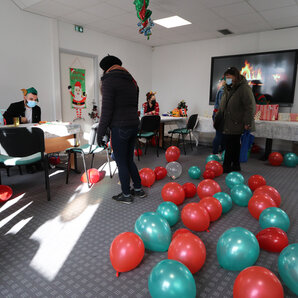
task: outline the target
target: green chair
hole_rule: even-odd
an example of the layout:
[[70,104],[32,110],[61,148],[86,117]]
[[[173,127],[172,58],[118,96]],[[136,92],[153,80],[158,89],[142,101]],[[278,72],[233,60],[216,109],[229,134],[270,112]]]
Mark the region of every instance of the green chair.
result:
[[68,159],[66,175],[66,184],[68,184],[68,181],[71,163],[70,162],[71,154],[81,154],[83,162],[84,170],[85,171],[88,185],[89,189],[90,188],[92,184],[89,182],[89,178],[87,174],[87,170],[85,158],[86,155],[92,155],[91,163],[90,168],[94,167],[93,166],[94,159],[94,155],[102,152],[106,149],[107,160],[108,166],[109,164],[110,178],[114,177],[111,171],[110,159],[109,157],[111,153],[110,151],[110,147],[102,147],[98,146],[97,141],[97,131],[98,123],[96,123],[92,125],[90,133],[89,140],[88,144],[85,144],[81,146],[68,148],[66,151],[68,155]]
[[[4,165],[5,167],[10,166],[17,166],[28,165],[33,164],[37,162],[42,162],[44,170],[45,178],[45,185],[47,192],[47,199],[50,200],[50,187],[48,169],[48,159],[47,154],[45,154],[44,136],[44,132],[40,128],[34,127],[0,127],[0,164]],[[0,173],[0,185],[1,183],[1,171]]]
[[[159,135],[160,121],[160,116],[156,115],[150,115],[146,116],[143,116],[141,119],[140,129],[138,134],[137,135],[137,139],[144,138],[146,139],[145,149],[145,153],[146,155],[148,141],[153,137],[155,137],[156,143],[156,147],[157,157],[159,157],[158,146]],[[139,144],[138,140],[136,145],[137,149],[137,153],[138,159],[139,161]]]
[[190,116],[186,126],[185,128],[180,128],[169,131],[168,133],[171,134],[171,140],[170,144],[172,147],[172,139],[174,134],[178,134],[178,138],[177,147],[179,146],[180,139],[180,135],[181,136],[183,144],[183,147],[185,155],[186,155],[185,144],[185,136],[189,135],[190,140],[191,150],[193,150],[192,146],[191,133],[193,130],[197,122],[198,114],[194,114]]

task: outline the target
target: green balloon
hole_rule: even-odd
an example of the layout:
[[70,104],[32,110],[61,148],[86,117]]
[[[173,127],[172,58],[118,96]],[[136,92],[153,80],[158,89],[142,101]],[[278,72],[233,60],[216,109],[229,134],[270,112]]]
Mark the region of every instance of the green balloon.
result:
[[199,179],[201,175],[201,169],[200,171],[199,167],[195,166],[193,166],[189,168],[188,173],[190,177],[190,178],[195,179]]
[[250,199],[252,196],[252,192],[249,187],[243,184],[238,184],[233,187],[231,191],[231,197],[233,202],[238,205],[244,207],[248,206],[248,203]]
[[232,206],[232,200],[230,196],[226,193],[222,192],[219,192],[213,195],[213,197],[217,199],[221,203],[222,207],[222,213],[226,213],[231,210]]
[[244,228],[240,227],[235,227],[227,230],[221,235],[218,241],[216,251],[219,264],[224,268],[228,270],[236,271],[240,271],[248,267],[253,265],[257,260],[259,256],[260,250],[259,244],[254,234],[248,230]]
[[290,167],[296,167],[298,160],[298,158],[296,154],[294,153],[288,153],[284,155],[284,160],[283,158],[284,164],[285,166]]
[[148,250],[162,252],[167,251],[171,241],[171,230],[167,220],[162,217],[158,214],[154,212],[146,212],[141,215],[136,221],[135,226],[135,233],[140,236],[143,241],[145,246]]
[[170,226],[171,226],[175,225],[178,221],[180,217],[180,212],[177,206],[177,205],[172,202],[162,202],[158,207],[156,211],[156,213],[166,219]]
[[278,271],[281,278],[285,284],[291,291],[297,295],[298,295],[298,243],[294,243],[284,248],[280,254],[278,260]]
[[269,207],[262,211],[259,218],[259,222],[262,229],[265,229],[270,227],[274,227],[279,228],[286,232],[287,232],[290,226],[290,220],[286,212],[279,208],[275,207]]
[[222,161],[224,161],[225,153],[225,149],[222,153],[221,157]]
[[237,172],[232,172],[228,174],[225,179],[226,185],[231,189],[236,185],[240,184],[244,184],[245,181],[243,175]]
[[158,263],[152,270],[149,277],[148,284],[149,291],[152,298],[180,298],[184,297],[191,298],[196,298],[196,285],[193,276],[187,267],[183,264],[179,262],[174,260],[167,259]]
[[213,154],[209,155],[208,156],[206,159],[206,163],[208,163],[210,161],[214,160],[220,162],[221,160],[217,155]]

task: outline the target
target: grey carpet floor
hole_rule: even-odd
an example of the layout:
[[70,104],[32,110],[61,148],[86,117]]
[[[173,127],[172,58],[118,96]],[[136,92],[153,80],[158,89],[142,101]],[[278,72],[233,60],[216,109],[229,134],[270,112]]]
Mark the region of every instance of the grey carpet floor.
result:
[[[148,289],[148,277],[153,267],[160,261],[167,258],[167,253],[145,251],[145,256],[139,267],[127,273],[123,273],[117,278],[109,258],[109,247],[114,238],[120,233],[134,230],[135,221],[142,213],[155,210],[162,201],[161,188],[170,181],[169,177],[155,183],[150,189],[146,188],[148,195],[145,199],[137,199],[130,206],[112,201],[111,196],[120,192],[118,174],[111,179],[108,175],[89,190],[80,183],[80,176],[72,172],[69,185],[65,185],[65,173],[58,169],[51,170],[51,201],[47,202],[42,173],[19,175],[17,170],[12,169],[10,178],[2,171],[2,183],[11,186],[14,192],[13,199],[0,206],[0,297],[150,297]],[[219,266],[216,255],[216,247],[218,239],[225,230],[238,226],[246,228],[255,234],[261,230],[258,221],[251,216],[247,208],[234,205],[232,210],[210,225],[210,233],[204,232],[195,233],[203,240],[207,251],[206,262],[200,271],[194,275],[197,288],[197,297],[232,297],[234,281],[239,272],[227,271]],[[267,184],[273,186],[280,192],[282,199],[281,207],[290,216],[291,224],[288,234],[290,244],[298,241],[298,168],[274,167],[258,159],[259,155],[252,155],[248,163],[242,165],[242,173],[246,180],[253,174],[259,174],[265,177]],[[179,161],[183,167],[183,174],[175,181],[181,184],[188,182],[197,184],[202,181],[189,178],[187,171],[190,166],[196,165],[203,169],[207,155],[211,153],[211,148],[198,146],[192,153],[188,148],[188,155],[181,155]],[[166,166],[166,161],[163,152],[158,159],[153,148],[149,148],[147,155],[142,157],[140,162],[136,161],[139,168],[147,167]],[[266,267],[278,276],[277,264],[278,254],[261,250],[257,265]],[[226,175],[216,178],[223,191],[230,193],[224,181]],[[105,156],[97,156],[95,164],[99,168],[105,160]],[[295,297],[295,295],[284,285],[285,297]],[[186,200],[178,209],[182,210],[186,203],[198,201],[198,197]],[[173,231],[184,227],[180,220],[172,229]]]

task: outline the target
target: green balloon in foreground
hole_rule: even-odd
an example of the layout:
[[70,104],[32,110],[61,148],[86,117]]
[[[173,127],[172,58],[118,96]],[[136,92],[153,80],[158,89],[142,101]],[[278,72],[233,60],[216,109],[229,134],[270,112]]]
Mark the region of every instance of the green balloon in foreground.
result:
[[177,205],[172,202],[167,201],[160,204],[155,212],[161,216],[166,219],[170,226],[171,226],[175,225],[178,221],[180,217],[180,212],[177,206]]
[[232,172],[228,174],[225,179],[226,184],[231,190],[235,185],[244,184],[245,181],[244,176],[237,172]]
[[259,218],[259,222],[262,229],[265,229],[270,227],[274,227],[279,228],[286,232],[287,232],[290,226],[290,221],[289,217],[286,212],[279,208],[275,207],[269,207],[262,211]]
[[217,199],[221,203],[222,207],[222,213],[226,213],[231,210],[232,206],[232,200],[230,196],[226,193],[222,192],[219,192],[213,195],[213,197]]
[[250,199],[252,196],[252,192],[248,186],[241,184],[237,184],[239,185],[234,186],[231,191],[231,197],[234,203],[240,206],[244,207],[248,206],[248,203]]
[[209,155],[208,156],[206,159],[206,163],[208,163],[210,161],[214,160],[220,162],[221,160],[217,155],[213,154]]
[[161,298],[165,297],[170,298],[192,298],[196,297],[196,288],[195,281],[192,274],[187,267],[178,261],[172,260],[167,259],[160,262],[153,268],[150,274],[148,282],[149,291],[152,298]]
[[188,173],[190,177],[190,178],[195,179],[199,179],[201,175],[201,169],[200,171],[199,167],[195,166],[193,166],[189,168]]
[[281,278],[285,284],[291,291],[297,295],[298,295],[298,243],[294,243],[284,248],[280,254],[278,260],[278,268],[279,274]]
[[296,154],[294,153],[288,153],[284,155],[284,165],[288,167],[296,167],[296,166],[298,162],[298,158]]

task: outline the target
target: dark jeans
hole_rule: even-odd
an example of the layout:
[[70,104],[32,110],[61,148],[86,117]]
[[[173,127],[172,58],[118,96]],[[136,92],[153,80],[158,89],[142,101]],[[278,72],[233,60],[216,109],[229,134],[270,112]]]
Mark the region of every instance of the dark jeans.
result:
[[235,168],[239,168],[240,166],[240,160],[239,162],[240,154],[240,150],[241,146],[240,141],[241,135],[229,135],[225,134],[224,136],[225,142],[225,148],[226,146],[224,160],[223,166],[224,168],[229,170]]
[[118,168],[120,181],[121,185],[122,193],[126,195],[130,194],[130,178],[133,180],[134,188],[139,189],[141,188],[141,181],[137,167],[133,160],[134,156],[134,148],[138,130],[138,126],[134,127],[126,127],[118,128],[120,127],[115,127],[111,129],[112,135],[112,143],[113,151]]
[[221,147],[221,151],[224,151],[225,149],[225,139],[222,132],[220,131],[216,131],[216,133],[215,137],[213,141],[213,154],[218,154],[219,152],[219,147]]

